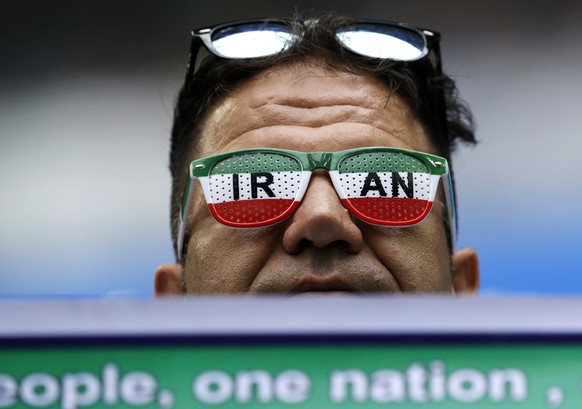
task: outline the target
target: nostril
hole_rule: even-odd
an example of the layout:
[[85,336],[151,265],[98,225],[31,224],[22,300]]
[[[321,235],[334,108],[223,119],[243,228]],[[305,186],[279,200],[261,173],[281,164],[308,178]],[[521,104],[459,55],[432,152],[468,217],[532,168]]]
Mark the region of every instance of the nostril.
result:
[[308,247],[312,245],[312,242],[310,240],[303,238],[305,239],[300,240],[297,247],[297,252],[300,253],[307,249]]
[[337,248],[343,250],[341,251],[350,252],[350,245],[347,241],[343,240],[338,240],[328,243],[323,246],[319,246],[311,240],[304,238],[298,243],[297,248],[297,253],[301,253],[311,247],[322,248]]

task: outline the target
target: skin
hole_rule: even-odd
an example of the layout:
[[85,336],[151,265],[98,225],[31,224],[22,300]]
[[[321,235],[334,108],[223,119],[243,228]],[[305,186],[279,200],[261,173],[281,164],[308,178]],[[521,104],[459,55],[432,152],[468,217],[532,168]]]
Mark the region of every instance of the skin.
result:
[[[157,295],[190,293],[195,294],[241,294],[276,293],[335,294],[339,292],[442,293],[476,292],[479,279],[477,254],[467,247],[450,254],[447,243],[442,206],[435,205],[429,216],[420,224],[406,228],[390,228],[375,226],[356,219],[343,207],[325,170],[315,170],[300,207],[290,218],[276,225],[257,229],[233,229],[217,223],[210,214],[200,188],[196,189],[188,220],[189,241],[183,270],[179,264],[164,264],[156,271],[155,290]],[[406,104],[375,78],[334,71],[304,63],[269,70],[244,83],[214,105],[207,115],[195,158],[252,147],[271,147],[304,151],[337,151],[357,147],[382,145],[436,153],[423,127]]]

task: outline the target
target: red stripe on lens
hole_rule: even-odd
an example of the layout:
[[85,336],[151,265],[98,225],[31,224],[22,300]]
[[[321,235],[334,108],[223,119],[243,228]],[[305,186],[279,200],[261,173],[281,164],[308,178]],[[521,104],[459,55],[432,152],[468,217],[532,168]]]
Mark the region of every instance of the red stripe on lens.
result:
[[225,225],[232,227],[258,227],[276,223],[284,219],[292,213],[300,203],[291,199],[254,199],[252,200],[240,200],[207,205],[210,211],[216,220]]
[[357,198],[343,199],[342,202],[355,216],[370,223],[391,226],[406,226],[418,223],[428,215],[433,203],[427,200],[404,198],[393,198],[375,197],[373,198]]

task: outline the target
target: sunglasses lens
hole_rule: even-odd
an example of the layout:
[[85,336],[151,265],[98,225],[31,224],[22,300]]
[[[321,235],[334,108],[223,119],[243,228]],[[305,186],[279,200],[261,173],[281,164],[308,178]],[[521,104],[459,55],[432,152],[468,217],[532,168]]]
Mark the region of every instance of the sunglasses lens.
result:
[[358,54],[374,58],[388,59],[402,61],[413,61],[422,58],[427,52],[427,47],[425,37],[419,32],[415,30],[400,26],[396,26],[376,24],[362,24],[356,27],[338,30],[337,35],[338,40],[347,48]]
[[254,23],[250,24],[243,24],[230,27],[226,27],[213,33],[212,39],[212,43],[217,52],[224,57],[234,59],[257,58],[276,54],[289,48],[293,41],[293,35],[288,27],[282,24],[272,23]]
[[219,222],[234,227],[257,227],[272,224],[282,220],[291,213],[298,205],[297,199],[302,185],[302,167],[300,162],[293,157],[278,153],[247,153],[233,156],[216,163],[211,171],[207,181],[211,200],[208,204],[210,211]]
[[343,159],[339,165],[339,179],[345,198],[343,198],[344,205],[357,217],[372,223],[393,226],[403,226],[415,224],[422,220],[429,212],[432,205],[430,199],[431,174],[426,165],[418,159],[405,153],[385,152],[371,152],[351,155]]

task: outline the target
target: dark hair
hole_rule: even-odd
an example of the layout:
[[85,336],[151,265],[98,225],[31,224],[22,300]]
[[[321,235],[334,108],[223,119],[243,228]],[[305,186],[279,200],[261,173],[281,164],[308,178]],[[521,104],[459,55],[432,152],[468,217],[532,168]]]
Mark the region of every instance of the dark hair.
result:
[[291,24],[301,39],[283,53],[261,59],[243,60],[230,60],[209,56],[203,61],[195,75],[185,83],[179,94],[175,110],[171,140],[170,167],[172,178],[171,211],[171,228],[175,253],[177,235],[179,207],[187,174],[188,160],[196,149],[203,119],[210,106],[235,87],[258,73],[273,67],[299,62],[322,66],[329,70],[348,72],[377,78],[407,103],[426,129],[437,152],[449,160],[458,140],[470,143],[476,143],[471,113],[458,98],[456,85],[453,79],[440,73],[440,60],[437,68],[432,54],[423,60],[410,63],[402,63],[385,60],[375,60],[355,54],[344,49],[336,40],[335,33],[338,28],[353,24],[352,19],[335,15],[324,15],[309,20],[309,25],[296,18]]

